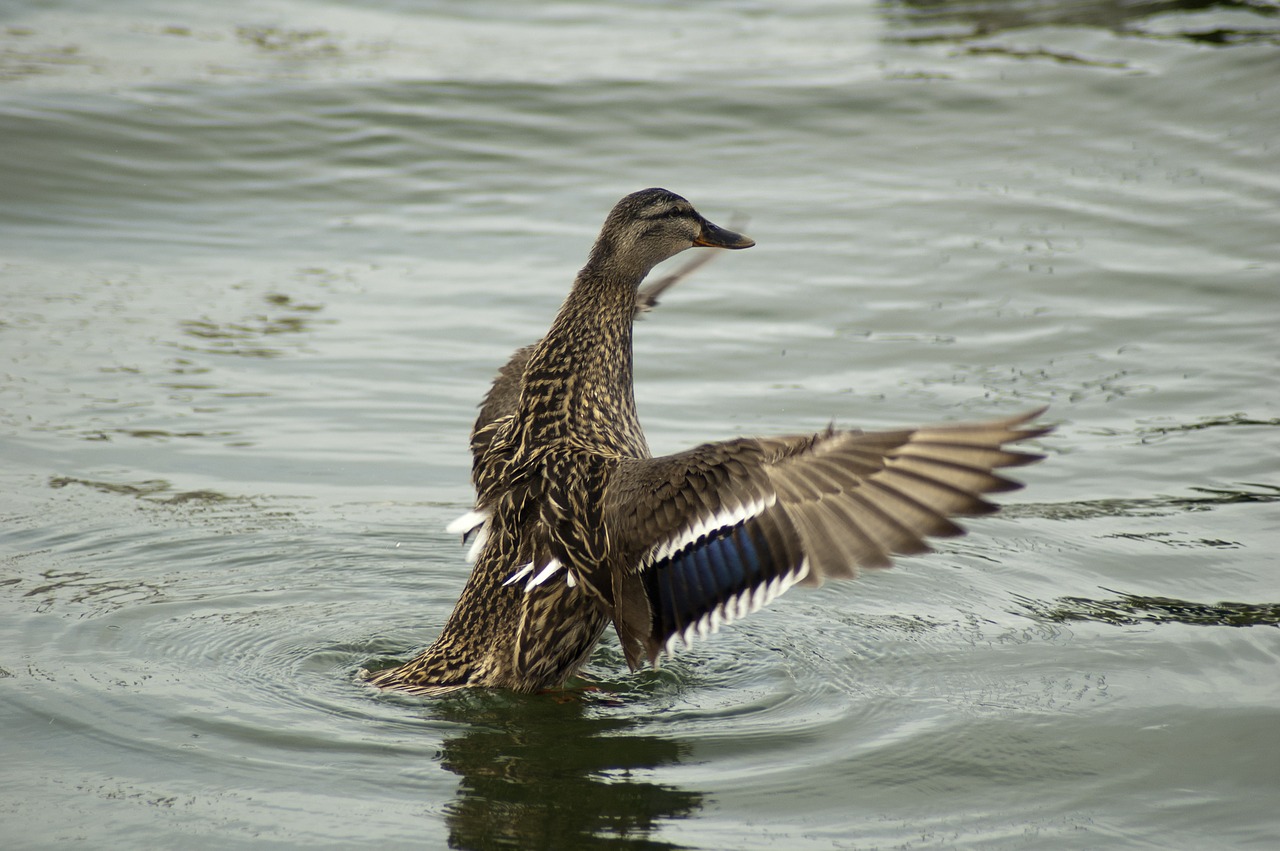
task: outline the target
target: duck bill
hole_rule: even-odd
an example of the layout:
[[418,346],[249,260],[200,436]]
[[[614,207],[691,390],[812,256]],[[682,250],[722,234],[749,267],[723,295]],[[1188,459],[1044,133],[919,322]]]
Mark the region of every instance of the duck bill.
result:
[[741,234],[726,229],[704,220],[701,233],[693,242],[694,246],[723,248],[728,249],[742,249],[751,247],[755,244],[754,240]]

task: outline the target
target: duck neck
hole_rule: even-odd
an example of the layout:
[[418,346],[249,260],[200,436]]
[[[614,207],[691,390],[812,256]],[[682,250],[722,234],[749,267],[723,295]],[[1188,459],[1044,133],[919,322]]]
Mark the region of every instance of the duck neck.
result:
[[632,364],[632,332],[636,292],[644,273],[621,275],[619,268],[603,269],[591,262],[580,273],[546,336],[537,346],[526,368],[520,406],[526,439],[534,446],[570,441],[632,456],[648,456],[635,407]]

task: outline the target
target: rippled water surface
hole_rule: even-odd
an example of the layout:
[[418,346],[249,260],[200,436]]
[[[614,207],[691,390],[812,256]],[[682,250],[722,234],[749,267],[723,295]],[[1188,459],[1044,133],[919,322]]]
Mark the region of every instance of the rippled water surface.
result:
[[[1280,842],[1280,439],[1280,146],[1280,10],[1272,2],[949,2],[481,3],[159,2],[9,4],[0,14],[0,816],[7,847],[354,846],[489,848],[1273,848]],[[714,221],[740,220],[758,247],[718,258],[669,294],[636,334],[638,401],[656,452],[716,437],[980,418],[1047,404],[1058,429],[1000,516],[971,523],[973,534],[855,583],[800,590],[652,673],[628,675],[615,641],[604,642],[587,671],[602,690],[557,698],[484,693],[432,702],[370,693],[354,680],[360,666],[405,658],[438,632],[467,573],[460,545],[442,527],[469,505],[467,435],[477,402],[505,355],[542,334],[607,209],[624,193],[653,184],[683,193]]]

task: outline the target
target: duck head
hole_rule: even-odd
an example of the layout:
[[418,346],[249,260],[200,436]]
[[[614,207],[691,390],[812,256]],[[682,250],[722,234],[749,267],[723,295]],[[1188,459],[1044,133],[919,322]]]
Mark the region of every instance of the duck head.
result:
[[591,254],[588,266],[603,267],[615,273],[626,273],[641,279],[653,266],[689,248],[704,247],[735,249],[749,248],[755,244],[752,239],[714,224],[699,214],[685,198],[662,188],[649,188],[623,197],[608,215]]

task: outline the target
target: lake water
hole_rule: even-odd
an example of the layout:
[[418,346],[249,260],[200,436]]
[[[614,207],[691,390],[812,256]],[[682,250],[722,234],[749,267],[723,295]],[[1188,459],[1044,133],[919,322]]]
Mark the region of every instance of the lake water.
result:
[[[1280,831],[1280,10],[1271,2],[976,0],[759,3],[271,2],[62,2],[12,4],[0,12],[0,828],[6,848],[289,847],[844,849],[897,848],[1276,848]],[[610,635],[588,667],[602,691],[556,697],[483,693],[434,701],[373,694],[354,679],[360,666],[407,658],[441,627],[469,569],[445,524],[469,506],[467,435],[481,393],[508,352],[541,336],[610,205],[625,193],[656,184],[680,192],[722,225],[737,220],[758,246],[723,256],[678,286],[637,329],[638,403],[656,453],[722,437],[983,418],[1048,404],[1057,429],[1000,516],[971,522],[972,534],[856,582],[796,591],[655,672],[630,676]]]

